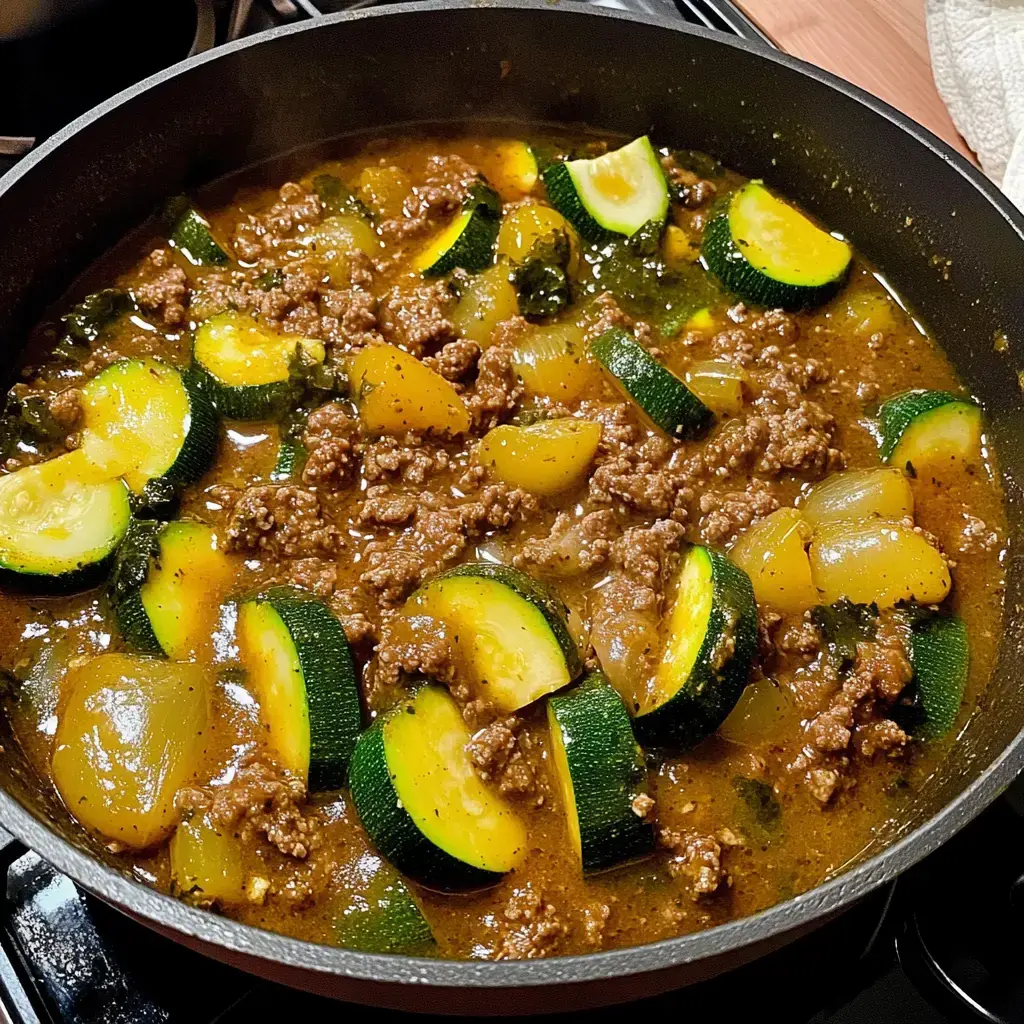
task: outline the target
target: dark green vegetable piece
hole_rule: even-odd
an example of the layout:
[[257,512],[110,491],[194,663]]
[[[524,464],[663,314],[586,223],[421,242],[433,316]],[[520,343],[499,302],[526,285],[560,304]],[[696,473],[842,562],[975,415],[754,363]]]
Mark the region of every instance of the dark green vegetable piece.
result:
[[428,925],[405,882],[388,868],[383,866],[370,884],[365,896],[357,896],[336,922],[336,938],[339,946],[364,952],[427,956],[435,952],[436,942]]
[[954,726],[960,710],[967,681],[970,655],[966,626],[959,617],[931,613],[926,609],[911,609],[911,656],[914,672],[912,687],[906,703],[897,705],[893,715],[901,725],[918,739],[931,740],[941,738]]
[[104,328],[124,314],[136,310],[136,305],[133,298],[128,292],[114,288],[99,290],[87,296],[68,313],[61,317],[65,330],[66,337],[83,346],[96,341]]
[[230,262],[230,258],[213,237],[209,223],[192,205],[188,197],[182,195],[170,198],[164,206],[163,218],[167,228],[169,241],[194,265],[224,265]]
[[317,195],[326,212],[331,215],[346,214],[354,214],[372,222],[372,215],[369,209],[336,175],[322,174],[314,177],[311,184],[313,192]]
[[269,291],[276,288],[280,288],[284,283],[284,272],[279,268],[272,268],[261,275],[256,279],[255,283],[262,291]]
[[733,786],[737,794],[750,811],[756,824],[768,832],[775,832],[780,825],[781,807],[775,797],[773,787],[769,784],[760,780],[737,776],[733,781]]
[[646,223],[627,239],[626,244],[633,253],[640,257],[651,257],[657,255],[665,225],[663,221],[652,221]]
[[271,474],[271,479],[276,482],[287,480],[300,476],[308,455],[306,448],[301,442],[286,437],[281,442],[274,468]]
[[855,604],[844,597],[830,605],[818,605],[811,610],[811,620],[821,631],[825,638],[828,651],[839,672],[848,671],[855,659],[857,642],[868,641],[875,639],[878,614],[877,604]]
[[555,231],[549,237],[538,239],[532,246],[525,260],[513,270],[512,282],[518,293],[519,312],[530,321],[542,320],[554,316],[569,305],[572,300],[572,291],[567,270],[571,257],[571,249],[568,234],[564,231]]

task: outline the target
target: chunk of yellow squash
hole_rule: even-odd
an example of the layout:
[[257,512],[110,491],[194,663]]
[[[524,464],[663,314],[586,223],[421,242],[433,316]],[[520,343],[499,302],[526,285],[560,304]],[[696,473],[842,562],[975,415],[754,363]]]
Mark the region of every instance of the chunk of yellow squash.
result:
[[525,427],[504,425],[491,430],[480,443],[477,456],[481,464],[492,467],[498,477],[510,485],[544,495],[556,494],[574,486],[584,478],[596,452],[602,433],[601,424],[590,421],[570,418],[559,418],[539,422]]
[[182,893],[228,905],[245,902],[244,875],[240,848],[236,839],[226,830],[217,828],[204,813],[178,825],[169,845],[171,872],[177,887]]
[[70,694],[59,720],[51,774],[67,808],[87,829],[131,848],[143,849],[163,838],[174,825],[176,814],[173,801],[177,789],[189,782],[198,766],[210,713],[209,680],[206,670],[196,665],[122,654],[104,654],[73,667],[66,681]]
[[584,330],[576,324],[568,323],[533,328],[517,345],[512,357],[517,374],[523,383],[528,395],[549,398],[558,401],[570,402],[588,395],[596,397],[604,384],[600,368],[587,356]]
[[805,547],[811,530],[796,509],[780,508],[748,529],[730,550],[731,560],[747,573],[751,580],[757,602],[769,605],[784,613],[801,612],[820,602],[812,581],[810,565]]
[[470,415],[463,401],[451,384],[416,358],[392,345],[384,344],[365,347],[353,359],[350,366],[350,383],[352,396],[358,407],[361,421],[368,431],[381,434],[403,434],[410,431],[435,433],[450,436],[465,432],[470,426]]

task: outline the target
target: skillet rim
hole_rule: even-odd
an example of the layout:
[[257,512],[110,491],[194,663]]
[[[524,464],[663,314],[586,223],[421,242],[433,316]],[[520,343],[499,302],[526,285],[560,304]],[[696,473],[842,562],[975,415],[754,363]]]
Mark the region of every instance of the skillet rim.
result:
[[[758,913],[691,934],[639,946],[530,961],[441,960],[355,952],[284,936],[201,910],[125,876],[79,848],[36,817],[5,790],[0,790],[0,826],[84,888],[162,928],[257,960],[364,982],[445,988],[503,989],[573,984],[649,974],[729,953],[804,928],[846,907],[932,853],[990,804],[1024,768],[1024,727],[976,781],[916,829],[856,867],[800,895]],[[563,16],[612,18],[702,37],[720,45],[742,50],[807,77],[855,101],[911,136],[983,195],[1024,242],[1024,216],[972,164],[935,135],[882,100],[824,70],[764,44],[658,16],[539,0],[417,0],[399,5],[339,13],[280,27],[232,42],[177,63],[120,92],[64,127],[0,178],[0,196],[77,133],[150,88],[219,57],[323,25],[411,13],[462,11],[479,8],[550,12],[556,5]]]

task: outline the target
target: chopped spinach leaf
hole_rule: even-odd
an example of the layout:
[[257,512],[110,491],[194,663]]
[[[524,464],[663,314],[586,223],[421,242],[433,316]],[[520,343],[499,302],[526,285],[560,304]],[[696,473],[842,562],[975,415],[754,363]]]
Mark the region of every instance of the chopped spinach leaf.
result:
[[462,204],[464,209],[482,209],[495,219],[500,218],[501,204],[499,196],[485,181],[481,180],[472,183]]
[[854,604],[844,597],[831,605],[819,605],[811,610],[811,620],[821,631],[825,639],[828,651],[840,672],[849,670],[856,656],[857,642],[874,640],[879,610],[875,604]]
[[517,291],[520,313],[529,320],[541,320],[555,315],[570,304],[573,297],[567,269],[571,256],[571,249],[568,234],[560,230],[535,242],[523,263],[513,270],[512,282]]
[[104,328],[122,315],[135,309],[135,302],[129,293],[120,289],[108,288],[88,295],[68,313],[61,318],[64,324],[66,337],[79,345],[84,345],[96,341]]
[[19,396],[15,387],[8,395],[0,422],[0,456],[7,459],[21,442],[32,444],[62,441],[66,432],[57,422],[51,413],[47,399],[43,395],[32,394]]
[[652,220],[644,224],[631,236],[627,240],[627,245],[634,254],[641,257],[649,257],[657,255],[665,222]]
[[760,780],[737,776],[733,781],[733,786],[737,794],[753,815],[754,822],[766,831],[771,832],[778,828],[781,820],[781,807],[774,795],[774,791],[771,785]]

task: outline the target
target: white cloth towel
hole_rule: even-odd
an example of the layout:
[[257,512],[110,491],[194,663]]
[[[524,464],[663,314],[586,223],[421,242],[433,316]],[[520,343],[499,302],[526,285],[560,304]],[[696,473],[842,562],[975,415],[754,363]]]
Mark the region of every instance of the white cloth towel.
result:
[[935,82],[958,130],[978,157],[983,169],[1017,205],[1024,211],[1024,0],[926,0],[927,30]]

